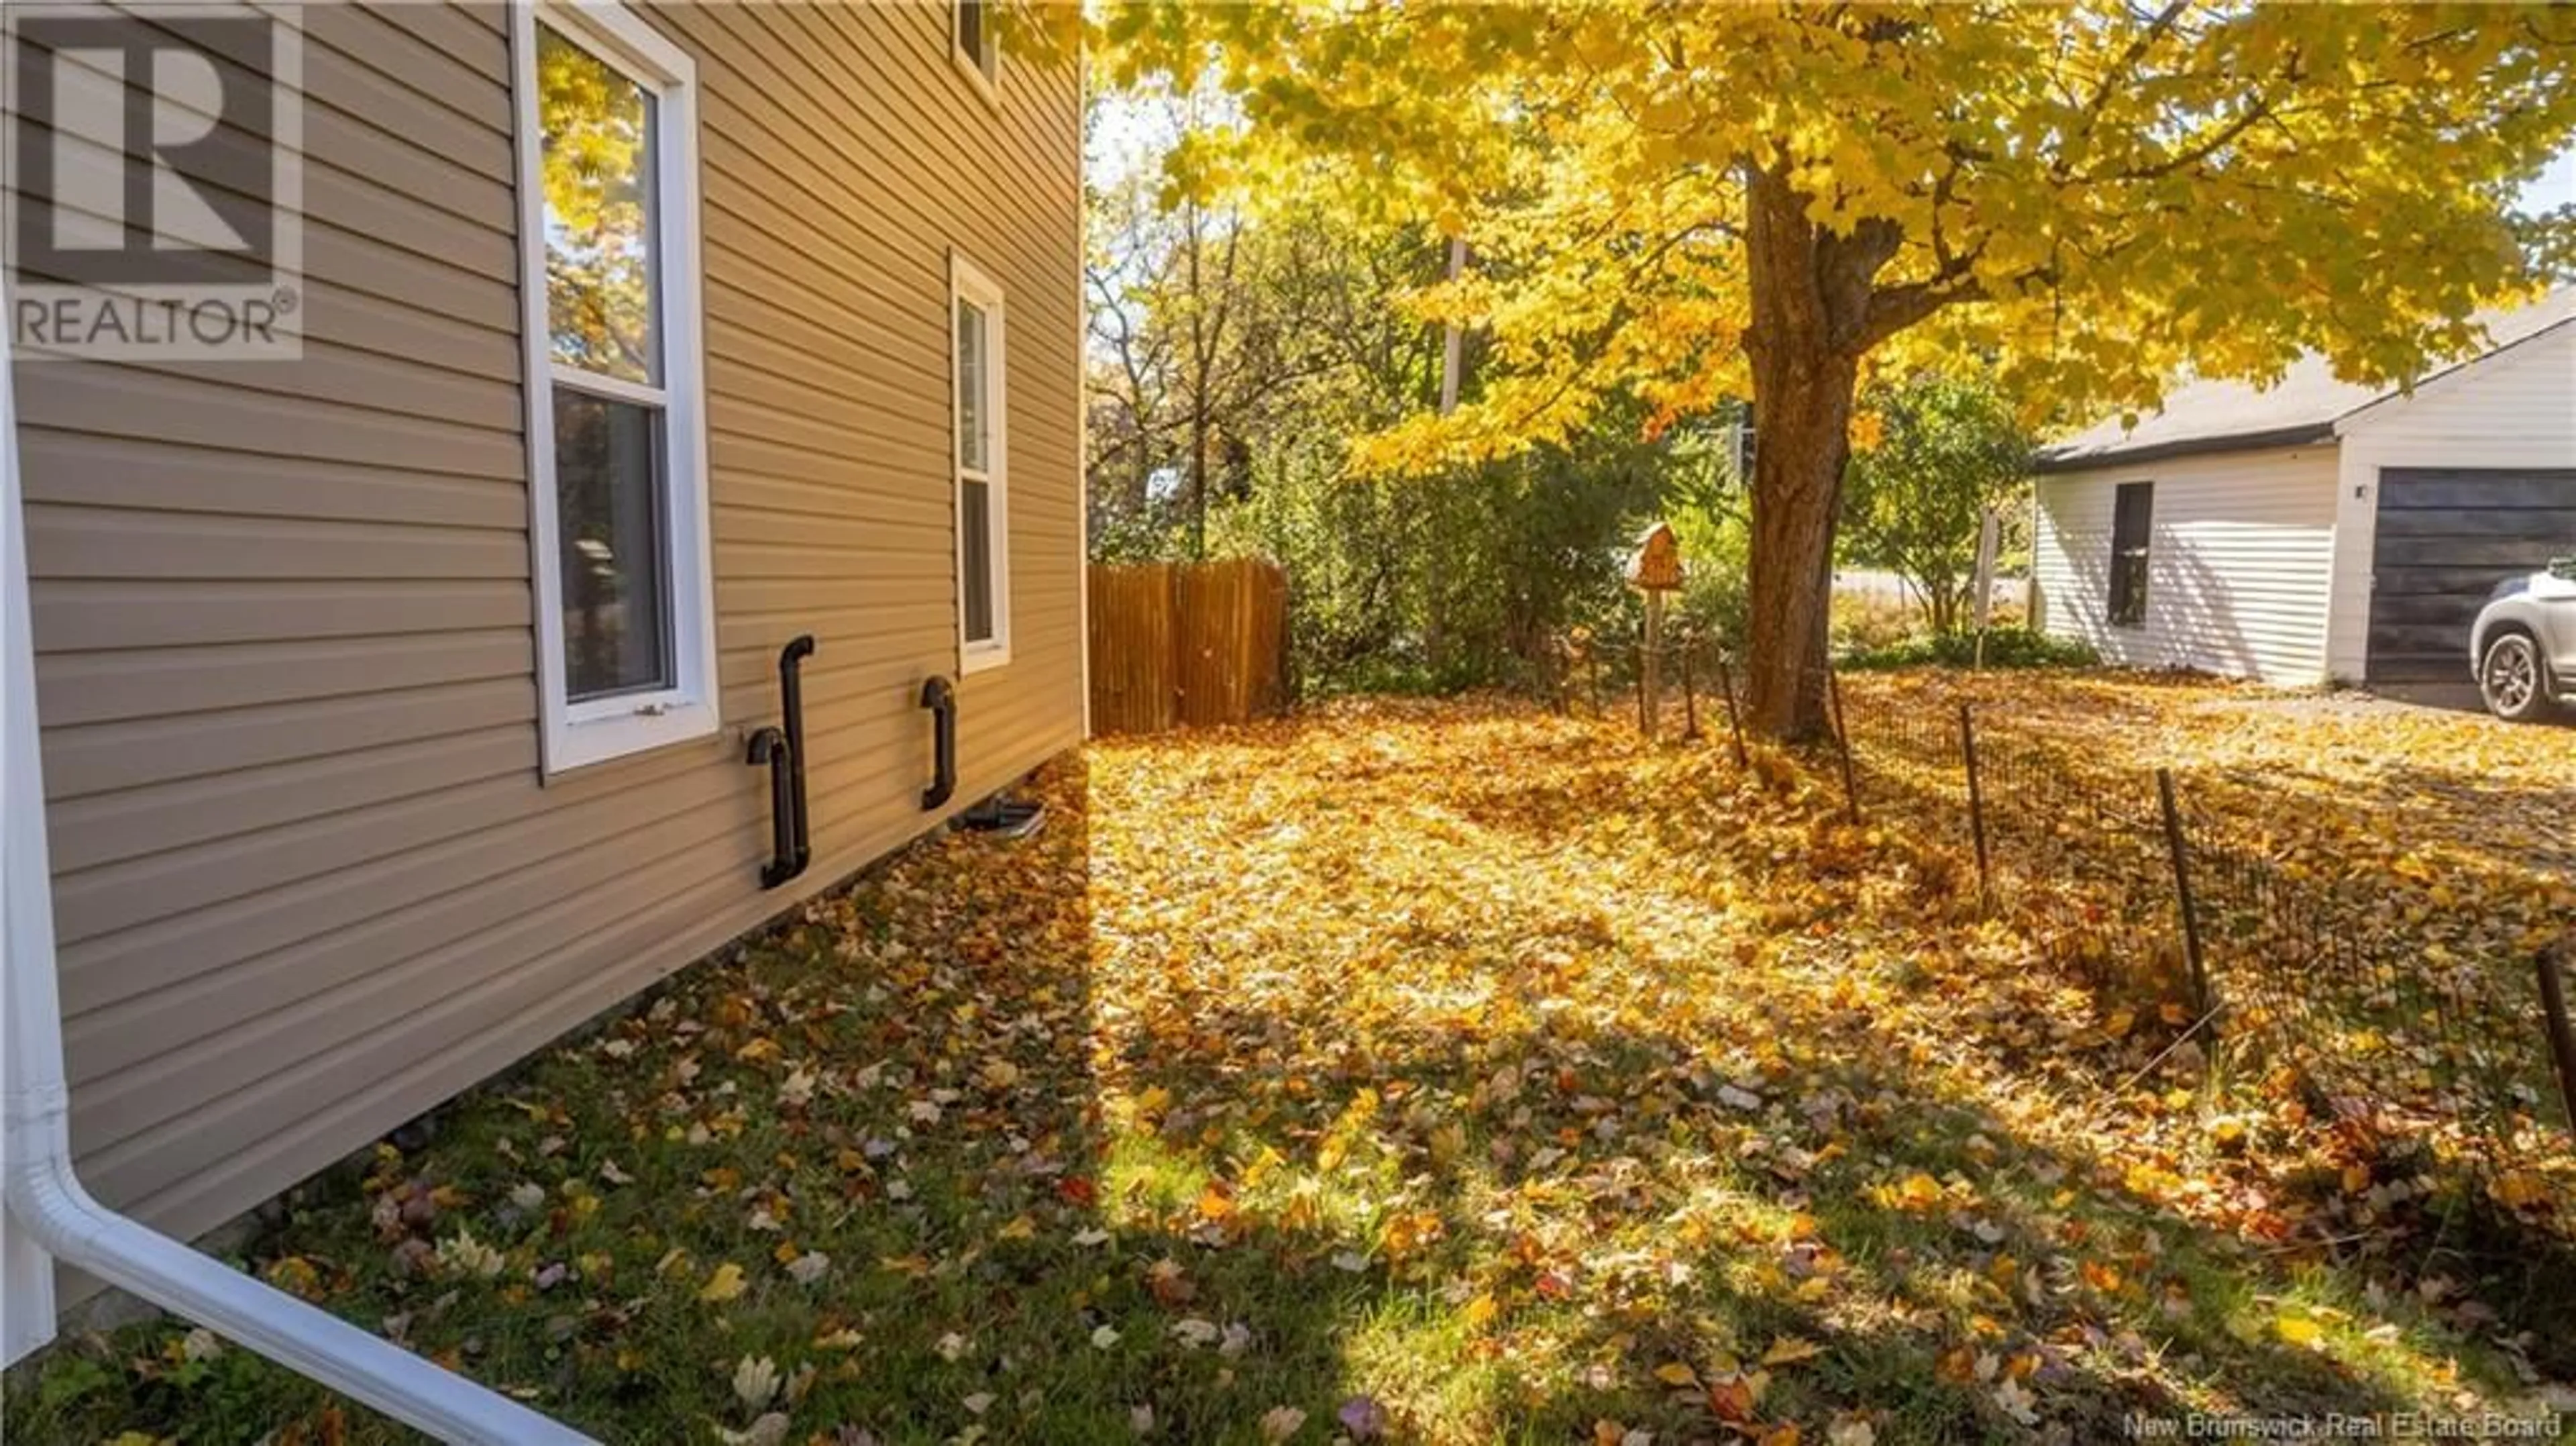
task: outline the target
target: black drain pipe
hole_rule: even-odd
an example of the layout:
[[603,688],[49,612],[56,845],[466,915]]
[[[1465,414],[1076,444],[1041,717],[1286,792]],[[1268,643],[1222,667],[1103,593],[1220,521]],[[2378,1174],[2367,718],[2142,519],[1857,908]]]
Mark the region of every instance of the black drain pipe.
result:
[[807,814],[804,735],[802,714],[800,662],[817,650],[812,635],[799,635],[783,648],[778,662],[783,727],[764,727],[754,732],[748,742],[747,763],[770,768],[773,857],[760,874],[762,888],[770,890],[802,874],[811,862],[811,846]]
[[784,728],[789,746],[795,817],[794,875],[803,873],[811,861],[810,824],[808,814],[806,774],[807,751],[803,723],[801,691],[801,662],[816,651],[815,639],[808,633],[793,638],[782,650],[778,663]]
[[956,781],[956,699],[953,685],[945,677],[933,676],[924,681],[920,692],[919,706],[931,710],[933,717],[934,780],[922,795],[923,811],[935,810],[945,804],[953,794]]
[[767,765],[770,777],[772,837],[772,860],[761,868],[760,882],[763,889],[774,889],[795,876],[797,806],[795,800],[793,750],[784,733],[775,726],[763,726],[750,736],[746,761],[755,766]]

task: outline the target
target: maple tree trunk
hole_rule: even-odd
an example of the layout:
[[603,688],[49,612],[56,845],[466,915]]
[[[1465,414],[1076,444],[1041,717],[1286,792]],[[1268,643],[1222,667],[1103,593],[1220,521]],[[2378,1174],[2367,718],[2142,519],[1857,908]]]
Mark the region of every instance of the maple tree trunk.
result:
[[1815,737],[1827,732],[1827,630],[1832,554],[1862,354],[1870,339],[1873,276],[1895,251],[1902,237],[1893,226],[1865,223],[1846,236],[1817,227],[1805,214],[1807,203],[1781,172],[1747,166],[1743,172],[1747,190],[1746,247],[1752,316],[1743,340],[1751,372],[1756,443],[1752,480],[1747,725],[1762,734],[1790,741]]
[[1856,379],[1855,362],[1822,354],[1783,366],[1756,368],[1755,405],[1759,428],[1753,477],[1747,723],[1763,735],[1792,740],[1818,736],[1826,729],[1827,629],[1832,550]]

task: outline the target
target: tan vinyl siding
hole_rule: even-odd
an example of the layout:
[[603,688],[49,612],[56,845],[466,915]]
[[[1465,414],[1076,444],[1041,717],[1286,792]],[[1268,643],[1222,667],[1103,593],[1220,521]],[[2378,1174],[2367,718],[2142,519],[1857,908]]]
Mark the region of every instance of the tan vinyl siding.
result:
[[[2139,667],[2185,667],[2285,684],[2322,683],[2335,521],[2336,451],[2325,447],[2186,456],[2038,479],[2034,559],[2047,631],[2089,642],[2110,662]],[[2110,552],[2116,485],[2140,480],[2154,483],[2146,613],[2141,627],[2114,626],[2107,621]]]
[[[675,6],[645,12],[698,62],[708,428],[721,735],[540,781],[507,17],[496,6],[307,7],[306,358],[261,366],[24,364],[17,373],[75,1147],[101,1196],[183,1236],[216,1225],[936,823],[917,803],[930,766],[921,680],[958,670],[947,270],[958,249],[1007,289],[1012,661],[960,680],[960,808],[1079,740],[1078,99],[1073,75],[1004,61],[996,109],[951,64],[941,6]],[[765,775],[741,762],[746,730],[776,720],[776,651],[809,630],[820,646],[804,672],[814,867],[786,890],[757,889],[768,838]]]

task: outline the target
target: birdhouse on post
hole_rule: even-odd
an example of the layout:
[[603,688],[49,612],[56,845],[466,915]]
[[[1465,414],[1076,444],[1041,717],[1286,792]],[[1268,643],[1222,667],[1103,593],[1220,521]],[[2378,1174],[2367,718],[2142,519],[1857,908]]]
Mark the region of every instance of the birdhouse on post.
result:
[[1683,584],[1683,566],[1678,542],[1668,523],[1657,522],[1643,535],[1629,565],[1627,579],[1630,586],[1645,591],[1651,597],[1657,593],[1679,589]]
[[1644,534],[1630,562],[1627,575],[1628,584],[1644,593],[1645,621],[1639,673],[1641,729],[1649,740],[1657,735],[1660,703],[1660,662],[1665,595],[1683,586],[1684,571],[1678,542],[1669,525],[1658,521]]

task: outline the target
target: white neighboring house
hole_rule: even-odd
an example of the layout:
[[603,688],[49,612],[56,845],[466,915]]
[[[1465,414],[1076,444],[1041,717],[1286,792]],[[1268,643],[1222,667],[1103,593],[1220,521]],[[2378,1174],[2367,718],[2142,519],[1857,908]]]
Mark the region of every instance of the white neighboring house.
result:
[[2576,288],[2561,288],[2531,306],[2486,318],[2487,350],[2421,379],[2410,392],[2340,383],[2321,357],[2306,357],[2269,390],[2232,382],[2189,383],[2131,429],[2113,419],[2042,450],[2034,462],[2034,607],[2038,627],[2092,644],[2108,662],[2145,667],[2186,667],[2280,684],[2468,682],[2469,625],[2494,584],[2576,550]]

